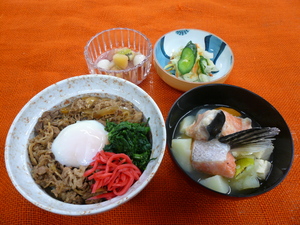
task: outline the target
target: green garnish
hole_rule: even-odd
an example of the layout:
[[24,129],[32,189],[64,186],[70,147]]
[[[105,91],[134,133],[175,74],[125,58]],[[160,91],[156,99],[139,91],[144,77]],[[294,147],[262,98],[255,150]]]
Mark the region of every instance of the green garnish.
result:
[[207,59],[202,56],[200,56],[199,64],[201,71],[202,74],[206,74],[207,75],[206,69],[208,65],[208,63]]
[[123,48],[119,50],[115,53],[125,55],[127,56],[129,61],[133,60],[134,56],[134,53],[131,49],[127,48]]
[[193,43],[191,41],[187,43],[187,44],[182,51],[180,58],[180,59],[178,62],[178,69],[181,74],[182,75],[183,75],[190,72],[192,69],[196,60],[197,56],[197,46]]
[[104,147],[104,151],[112,152],[117,153],[123,153],[127,155],[131,158],[133,163],[140,169],[144,171],[150,159],[151,152],[152,146],[149,140],[149,136],[150,128],[147,123],[131,123],[127,121],[116,124],[117,123],[107,121],[105,129],[108,133],[109,144]]

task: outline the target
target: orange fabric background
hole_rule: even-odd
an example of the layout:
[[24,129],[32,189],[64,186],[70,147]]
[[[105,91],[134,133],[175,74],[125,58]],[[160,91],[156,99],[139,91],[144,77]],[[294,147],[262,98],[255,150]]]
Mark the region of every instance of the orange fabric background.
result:
[[[0,150],[0,224],[184,224],[300,224],[300,145],[299,141],[300,127],[300,78],[299,74],[300,54],[300,0],[245,0],[241,1],[231,0],[171,0],[109,1],[49,0],[45,1],[35,0],[7,0],[0,2],[0,107],[1,111]],[[87,41],[98,32],[112,27],[126,27],[138,30],[148,36],[153,45],[160,36],[172,30],[183,28],[192,28],[206,30],[219,36],[231,46],[235,56],[235,64],[227,83],[243,87],[257,93],[268,101],[282,114],[289,126],[294,139],[295,153],[292,169],[284,181],[272,191],[257,197],[242,199],[223,197],[198,187],[184,176],[172,161],[169,152],[165,153],[164,159],[157,173],[148,186],[132,200],[108,212],[91,216],[73,217],[57,215],[40,209],[23,198],[12,185],[5,168],[4,157],[5,139],[9,128],[14,118],[27,101],[47,86],[66,78],[89,73],[83,55],[83,49]],[[172,104],[182,93],[166,85],[152,68],[150,75],[140,86],[152,96],[160,108],[165,118]]]

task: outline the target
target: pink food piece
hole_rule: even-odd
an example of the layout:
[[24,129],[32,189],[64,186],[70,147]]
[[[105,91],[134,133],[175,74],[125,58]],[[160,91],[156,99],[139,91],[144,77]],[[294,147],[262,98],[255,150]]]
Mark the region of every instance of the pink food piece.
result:
[[[208,140],[209,136],[209,134],[207,131],[207,126],[212,122],[216,115],[220,110],[207,110],[207,111],[203,113],[198,115],[196,121],[188,127],[186,129],[186,135],[190,136],[196,140]],[[234,116],[227,112],[222,110],[224,112],[225,116],[225,122],[221,131],[220,136],[224,136],[243,130],[252,128],[251,123],[251,119],[247,118],[242,118]]]
[[235,159],[229,151],[230,150],[230,146],[226,144],[221,143],[215,139],[210,141],[201,141],[195,140],[193,143],[192,155],[191,160],[193,168],[198,171],[212,175],[218,175],[223,176],[229,178],[233,178],[235,174],[236,165],[235,163]]
[[221,136],[225,136],[234,133],[244,130],[252,128],[252,122],[250,118],[242,118],[234,116],[227,112],[222,110],[224,113],[226,118],[225,123],[223,127],[221,132]]

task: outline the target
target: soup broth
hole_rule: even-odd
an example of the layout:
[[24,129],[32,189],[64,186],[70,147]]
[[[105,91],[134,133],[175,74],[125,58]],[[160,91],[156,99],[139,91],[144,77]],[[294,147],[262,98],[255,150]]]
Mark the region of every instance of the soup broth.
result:
[[[208,105],[201,106],[193,109],[183,116],[178,122],[174,131],[172,139],[183,139],[190,138],[190,137],[180,131],[180,125],[181,123],[186,117],[191,116],[195,118],[198,114],[202,114],[208,110],[217,109],[221,109],[235,116],[243,118],[249,118],[251,119],[252,127],[260,127],[260,125],[254,120],[245,113],[236,109],[231,108],[230,106],[218,104],[206,104]],[[184,170],[187,175],[195,181],[199,183],[202,180],[211,177],[212,175],[207,174],[194,169],[192,166],[186,168],[191,168],[193,169],[189,169],[183,168],[181,161],[183,159],[179,157],[178,154],[174,154],[174,150],[172,147],[171,149],[173,157],[179,166]],[[231,187],[232,178],[225,178],[229,186],[229,188],[227,194],[249,193],[253,192],[257,189],[256,188],[241,190],[236,190]],[[260,180],[260,185],[264,182]],[[191,158],[190,160],[189,164],[190,162],[191,164]],[[271,160],[270,158],[269,161]]]

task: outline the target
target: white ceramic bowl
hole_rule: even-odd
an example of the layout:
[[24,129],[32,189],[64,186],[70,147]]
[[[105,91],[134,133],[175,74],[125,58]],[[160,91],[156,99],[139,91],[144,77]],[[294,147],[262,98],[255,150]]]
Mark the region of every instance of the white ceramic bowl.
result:
[[[145,35],[138,31],[132,29],[126,28],[114,28],[105,30],[97,34],[90,39],[86,45],[84,50],[84,54],[89,70],[90,74],[105,74],[122,78],[130,81],[138,85],[146,78],[149,73],[152,63],[152,45],[149,39]],[[109,70],[101,68],[97,66],[97,61],[100,55],[106,52],[116,49],[125,47],[129,48],[144,55],[145,59],[139,64],[133,67],[122,70]]]
[[[224,83],[228,77],[232,69],[234,62],[234,58],[233,53],[231,49],[227,43],[220,38],[215,35],[205,31],[194,29],[182,29],[178,30],[175,30],[168,33],[159,38],[154,47],[154,65],[157,72],[161,79],[165,82],[172,87],[181,91],[187,91],[198,86],[213,83]],[[212,60],[217,67],[219,71],[213,74],[213,76],[209,82],[190,82],[180,79],[166,71],[164,68],[168,63],[173,52],[175,52],[184,47],[189,41],[199,44],[207,51],[214,54],[214,56]]]
[[[150,96],[140,88],[134,84],[125,80],[111,76],[105,75],[101,76],[97,75],[84,75],[64,80],[50,86],[39,93],[30,100],[22,109],[13,121],[7,136],[5,148],[5,160],[6,166],[10,179],[17,190],[29,201],[35,205],[45,210],[55,213],[65,215],[86,215],[100,213],[114,208],[130,200],[146,187],[157,171],[163,158],[166,142],[166,133],[164,120],[159,108]],[[61,107],[65,105],[65,100],[92,94],[102,97],[119,96],[133,103],[139,109],[143,112],[145,117],[150,119],[149,123],[152,134],[152,146],[153,146],[151,158],[155,158],[150,162],[138,181],[130,188],[126,194],[101,203],[86,205],[79,205],[64,203],[49,196],[40,186],[36,184],[31,175],[31,164],[29,160],[27,147],[29,139],[33,137],[33,129],[39,117],[45,112],[57,106]]]

